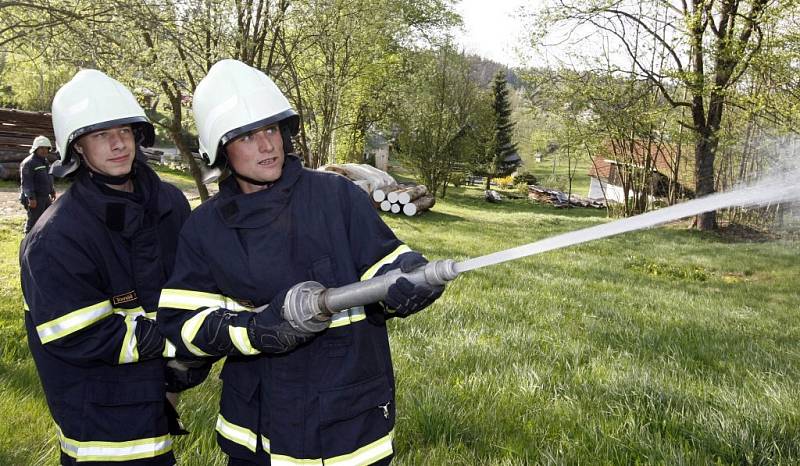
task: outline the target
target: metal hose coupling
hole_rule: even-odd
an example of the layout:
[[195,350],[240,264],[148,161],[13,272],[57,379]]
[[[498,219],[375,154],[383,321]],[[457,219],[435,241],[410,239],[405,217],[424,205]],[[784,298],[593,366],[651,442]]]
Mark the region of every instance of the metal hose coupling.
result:
[[317,282],[311,281],[302,282],[292,287],[286,294],[282,311],[283,318],[296,330],[308,333],[317,333],[328,328],[332,313],[328,312],[320,306],[321,302],[320,297],[325,290],[324,286]]

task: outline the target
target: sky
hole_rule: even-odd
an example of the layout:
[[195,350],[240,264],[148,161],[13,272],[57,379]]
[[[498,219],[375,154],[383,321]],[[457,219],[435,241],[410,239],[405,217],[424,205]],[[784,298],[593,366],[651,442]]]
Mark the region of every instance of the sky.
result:
[[525,65],[524,61],[514,49],[527,42],[524,20],[518,17],[520,7],[524,5],[529,9],[534,8],[543,3],[541,0],[462,0],[455,7],[456,11],[460,14],[463,20],[463,31],[456,33],[456,40],[469,53],[474,53],[509,66],[515,67]]

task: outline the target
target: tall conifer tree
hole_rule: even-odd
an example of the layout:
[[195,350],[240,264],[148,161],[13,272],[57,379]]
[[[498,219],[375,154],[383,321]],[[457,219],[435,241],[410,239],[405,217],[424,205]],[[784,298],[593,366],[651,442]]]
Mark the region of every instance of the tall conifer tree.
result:
[[511,112],[511,108],[509,98],[505,71],[499,70],[495,76],[493,84],[494,100],[495,127],[493,145],[493,158],[491,162],[486,179],[486,190],[490,188],[491,178],[495,176],[506,176],[511,169],[513,171],[517,164],[505,164],[505,158],[517,152],[517,148],[516,144],[512,142],[513,131],[515,123],[510,120]]

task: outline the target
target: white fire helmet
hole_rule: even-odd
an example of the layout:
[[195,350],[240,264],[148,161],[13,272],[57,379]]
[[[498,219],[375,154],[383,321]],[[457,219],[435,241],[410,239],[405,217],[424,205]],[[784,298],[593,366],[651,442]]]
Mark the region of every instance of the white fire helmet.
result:
[[30,154],[33,154],[38,148],[42,147],[53,148],[50,139],[45,136],[41,135],[35,138],[29,151]]
[[74,142],[83,135],[102,129],[123,125],[132,125],[138,144],[147,147],[154,143],[154,129],[141,107],[131,92],[121,83],[97,70],[85,69],[80,71],[68,82],[60,88],[53,99],[52,108],[52,117],[59,159],[53,166],[52,173],[57,176],[64,176],[75,171],[80,163],[80,158],[73,148]]
[[218,62],[212,66],[208,73],[198,85],[193,97],[193,111],[199,137],[199,145],[201,156],[210,167],[216,164],[223,158],[218,156],[221,148],[236,137],[264,126],[282,122],[282,131],[288,130],[291,136],[297,134],[299,123],[299,117],[283,94],[269,77],[261,71],[236,60],[226,59]]

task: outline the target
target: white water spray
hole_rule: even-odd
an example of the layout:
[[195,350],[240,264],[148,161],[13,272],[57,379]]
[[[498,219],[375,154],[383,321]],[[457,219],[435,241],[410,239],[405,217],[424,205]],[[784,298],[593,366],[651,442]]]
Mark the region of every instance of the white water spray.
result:
[[404,274],[399,268],[370,279],[335,288],[324,289],[317,282],[304,282],[293,287],[284,304],[285,309],[316,309],[318,315],[330,315],[343,310],[381,301],[386,298],[389,287],[402,277],[414,283],[441,285],[453,280],[461,273],[483,267],[627,232],[641,229],[709,211],[734,206],[751,206],[800,200],[800,192],[795,182],[800,176],[800,170],[793,170],[782,176],[770,178],[746,187],[709,196],[633,217],[563,234],[525,245],[456,263],[450,259],[432,261],[424,266]]
[[796,169],[778,176],[767,178],[753,184],[727,192],[719,193],[632,217],[559,235],[510,249],[474,258],[455,264],[456,271],[460,273],[512,260],[594,240],[654,226],[710,211],[737,206],[745,207],[800,200],[800,189],[797,184],[800,177],[800,170]]

